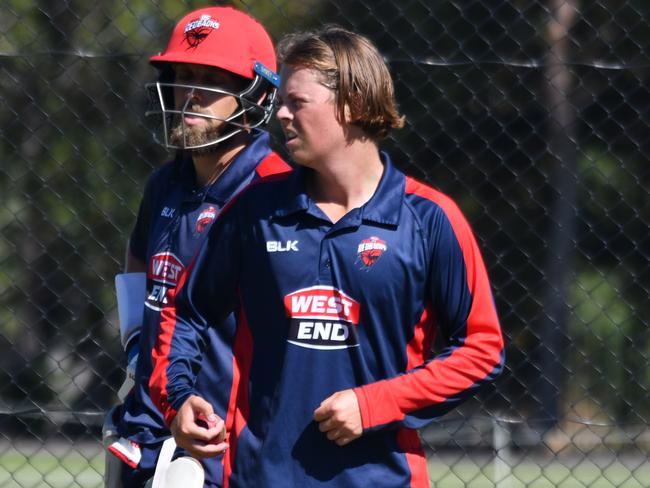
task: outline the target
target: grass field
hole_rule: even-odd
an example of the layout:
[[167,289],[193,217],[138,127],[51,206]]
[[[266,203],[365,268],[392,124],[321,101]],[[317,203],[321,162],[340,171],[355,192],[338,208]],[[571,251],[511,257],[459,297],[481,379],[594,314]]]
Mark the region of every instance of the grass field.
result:
[[621,461],[613,461],[605,467],[586,460],[575,466],[567,465],[558,461],[548,461],[543,463],[526,460],[511,468],[495,466],[493,462],[483,465],[465,460],[460,460],[448,465],[433,461],[429,461],[429,476],[435,488],[568,488],[646,488],[650,486],[650,463],[646,458],[642,463],[633,468]]
[[[514,468],[497,462],[487,455],[478,458],[459,455],[431,456],[429,462],[429,474],[434,488],[639,488],[647,488],[650,484],[650,459],[638,452],[635,456],[601,456],[597,459],[584,458],[564,459],[518,459]],[[104,458],[100,445],[93,443],[85,443],[73,446],[60,441],[55,443],[22,445],[18,443],[0,446],[0,488],[99,488],[103,486],[102,478]]]
[[32,440],[28,441],[16,440],[11,442],[5,441],[0,444],[0,488],[86,488],[103,487],[104,456],[101,445],[95,442],[87,441],[79,443],[68,442],[64,440],[49,441],[43,444]]

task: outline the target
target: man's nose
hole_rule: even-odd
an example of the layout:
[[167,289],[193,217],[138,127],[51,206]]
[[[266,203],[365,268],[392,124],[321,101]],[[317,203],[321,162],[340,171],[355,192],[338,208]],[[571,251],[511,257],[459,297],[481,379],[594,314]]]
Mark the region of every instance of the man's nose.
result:
[[201,100],[200,91],[195,88],[191,88],[187,90],[186,97],[189,100]]
[[283,105],[280,105],[276,112],[276,116],[278,120],[286,120],[290,119],[291,115],[289,111],[286,106],[287,105],[281,104]]

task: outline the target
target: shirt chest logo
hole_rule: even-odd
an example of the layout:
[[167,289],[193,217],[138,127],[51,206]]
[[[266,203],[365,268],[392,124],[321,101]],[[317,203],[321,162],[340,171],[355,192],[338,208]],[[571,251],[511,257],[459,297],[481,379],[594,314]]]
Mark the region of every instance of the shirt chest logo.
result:
[[196,225],[196,229],[198,233],[202,233],[205,229],[207,227],[215,220],[217,215],[217,209],[213,206],[209,206],[209,207],[201,211],[197,219]]
[[299,251],[298,244],[299,240],[289,240],[285,241],[266,241],[266,248],[267,252],[271,253],[280,252],[295,252]]
[[357,257],[356,261],[362,270],[368,270],[375,265],[382,255],[387,249],[387,245],[385,241],[375,236],[363,240],[358,244],[357,251]]
[[329,286],[316,286],[309,288],[303,289],[287,294],[284,299],[285,310],[290,322],[288,342],[295,345],[306,348],[324,350],[336,350],[359,346],[357,330],[361,308],[359,303],[340,290]]

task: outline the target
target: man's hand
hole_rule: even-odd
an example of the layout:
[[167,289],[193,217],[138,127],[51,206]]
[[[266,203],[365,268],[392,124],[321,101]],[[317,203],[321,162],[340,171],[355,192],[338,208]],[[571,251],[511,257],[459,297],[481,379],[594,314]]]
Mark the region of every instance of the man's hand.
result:
[[192,394],[183,404],[178,411],[171,425],[171,431],[177,445],[187,450],[192,456],[199,458],[214,457],[226,451],[229,446],[224,440],[226,433],[224,421],[215,414],[210,403],[198,396]]
[[333,441],[339,446],[343,446],[355,439],[359,438],[363,432],[362,420],[359,405],[356,395],[352,389],[348,389],[336,393],[325,399],[314,412],[314,419],[318,422],[320,431],[326,433],[327,438]]

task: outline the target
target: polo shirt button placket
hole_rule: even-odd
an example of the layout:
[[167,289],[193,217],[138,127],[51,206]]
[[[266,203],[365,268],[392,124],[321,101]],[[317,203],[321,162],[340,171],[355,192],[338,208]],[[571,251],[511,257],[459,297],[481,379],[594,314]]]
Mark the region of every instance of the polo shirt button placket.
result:
[[330,284],[332,279],[331,272],[331,258],[327,255],[323,255],[320,260],[320,275],[319,282],[322,284]]

